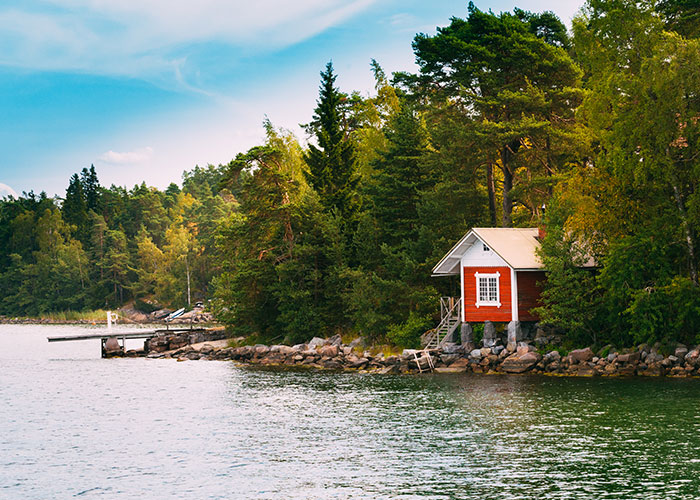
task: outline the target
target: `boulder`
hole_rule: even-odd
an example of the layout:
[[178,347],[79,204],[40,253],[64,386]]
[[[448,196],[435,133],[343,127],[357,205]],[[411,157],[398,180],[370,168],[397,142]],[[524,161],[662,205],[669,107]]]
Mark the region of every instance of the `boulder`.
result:
[[455,365],[448,367],[439,367],[435,368],[435,372],[438,373],[464,373],[466,370],[466,365],[464,366],[453,366]]
[[455,354],[461,352],[462,352],[462,345],[450,342],[448,342],[443,344],[442,349],[444,353],[449,354]]
[[527,353],[535,350],[534,346],[532,346],[524,342],[519,342],[517,345],[516,353],[521,356]]
[[458,358],[458,359],[449,365],[449,366],[455,368],[459,368],[457,367],[464,368],[466,371],[466,368],[468,364],[468,360],[465,358]]
[[689,352],[687,347],[683,346],[680,346],[675,349],[674,356],[680,359],[684,359],[688,352]]
[[457,354],[442,354],[441,356],[440,354],[440,359],[444,364],[448,366],[453,363],[458,359],[461,357]]
[[658,353],[650,352],[645,359],[645,362],[650,365],[650,364],[659,363],[664,360],[664,356]]
[[323,346],[326,342],[326,340],[322,338],[318,337],[314,337],[311,341],[308,342],[308,348],[310,349],[314,349],[318,347]]
[[[519,321],[510,321],[507,326],[507,342],[509,346],[514,345],[517,349],[517,345],[523,338],[523,334],[520,323]],[[514,350],[513,348],[509,350]]]
[[535,352],[528,352],[522,355],[513,354],[504,360],[501,366],[503,370],[508,373],[522,373],[531,369],[537,364],[540,359],[540,355]]
[[579,376],[586,377],[590,377],[594,376],[598,374],[595,369],[587,364],[582,364],[577,366],[576,371],[576,375]]
[[339,350],[338,346],[334,345],[324,345],[319,349],[319,353],[321,356],[334,357],[338,355],[339,351]]
[[122,349],[117,339],[113,337],[106,339],[104,346],[104,351],[107,356],[120,354],[122,353]]
[[326,340],[326,344],[334,346],[340,347],[342,343],[341,336],[340,334],[336,334]]
[[279,353],[284,355],[288,355],[293,353],[297,351],[293,348],[289,346],[284,345],[280,345],[279,348]]
[[547,363],[558,362],[561,358],[561,354],[557,351],[549,351],[544,357],[544,361]]
[[469,355],[470,358],[479,359],[482,357],[482,353],[480,349],[475,349],[471,351]]
[[486,347],[492,347],[496,342],[497,337],[495,327],[491,321],[485,321],[484,325],[483,340],[483,345]]
[[255,345],[254,347],[254,351],[257,356],[263,356],[269,353],[270,351],[270,347],[265,345],[259,344],[261,345]]
[[591,360],[594,356],[593,351],[588,347],[584,349],[577,349],[570,352],[569,356],[572,361],[582,362],[586,362]]
[[657,377],[662,376],[666,373],[663,368],[660,364],[655,364],[650,366],[649,366],[643,370],[638,371],[638,375],[650,377]]
[[640,351],[636,351],[631,353],[622,354],[617,357],[617,361],[620,363],[633,363],[638,361],[641,359],[641,355]]
[[460,341],[463,346],[469,344],[473,342],[473,330],[471,324],[467,323],[462,323],[460,330]]

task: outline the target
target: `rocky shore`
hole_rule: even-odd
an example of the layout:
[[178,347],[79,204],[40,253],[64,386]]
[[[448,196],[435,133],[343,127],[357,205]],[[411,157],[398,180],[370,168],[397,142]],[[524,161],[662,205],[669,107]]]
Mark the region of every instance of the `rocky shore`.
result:
[[448,343],[441,348],[427,351],[417,350],[406,350],[397,355],[372,354],[362,349],[360,338],[346,346],[342,343],[339,335],[328,339],[316,338],[307,343],[292,346],[282,345],[262,345],[229,347],[225,341],[180,346],[164,339],[152,341],[147,354],[148,358],[171,358],[179,360],[231,360],[242,364],[334,370],[342,370],[384,373],[409,373],[426,372],[451,373],[512,374],[528,373],[565,376],[664,376],[679,377],[700,376],[700,346],[691,348],[679,344],[673,354],[665,356],[659,353],[660,346],[639,345],[636,349],[616,350],[608,346],[596,354],[591,348],[574,350],[564,356],[555,350],[543,353],[527,342],[520,342],[515,345],[475,348],[471,345]]

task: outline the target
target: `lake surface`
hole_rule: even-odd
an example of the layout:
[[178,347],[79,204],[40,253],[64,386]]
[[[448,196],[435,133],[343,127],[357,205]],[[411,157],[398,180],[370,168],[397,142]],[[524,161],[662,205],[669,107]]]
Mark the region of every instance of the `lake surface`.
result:
[[427,375],[409,376],[291,372],[239,368],[230,362],[99,358],[99,341],[47,344],[46,336],[76,333],[86,327],[0,325],[0,499],[125,498],[172,499],[531,499],[643,499],[699,498],[700,494],[700,380],[640,379],[586,379],[510,376]]

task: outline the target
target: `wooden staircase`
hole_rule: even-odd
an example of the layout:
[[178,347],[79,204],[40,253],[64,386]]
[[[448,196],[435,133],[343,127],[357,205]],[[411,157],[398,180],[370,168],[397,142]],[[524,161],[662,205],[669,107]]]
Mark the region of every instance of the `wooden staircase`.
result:
[[454,333],[461,323],[461,298],[458,299],[450,297],[441,297],[441,315],[442,319],[440,323],[436,328],[425,333],[421,338],[424,349],[436,349],[442,346],[447,339],[451,339]]

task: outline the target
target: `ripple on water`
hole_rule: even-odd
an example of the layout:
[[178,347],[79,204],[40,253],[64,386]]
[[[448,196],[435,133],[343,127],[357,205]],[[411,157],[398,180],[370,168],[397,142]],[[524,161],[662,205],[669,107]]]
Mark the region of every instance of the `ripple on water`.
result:
[[228,362],[177,362],[138,359],[100,360],[98,344],[47,344],[43,338],[57,327],[0,327],[0,498],[218,498],[445,499],[694,498],[700,495],[699,380],[623,380],[464,376],[391,376],[290,372],[237,368]]

